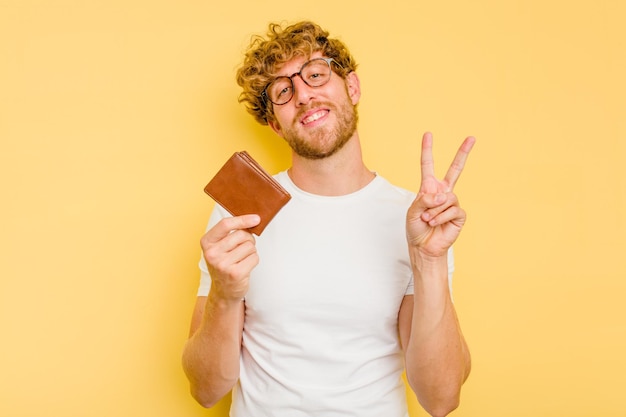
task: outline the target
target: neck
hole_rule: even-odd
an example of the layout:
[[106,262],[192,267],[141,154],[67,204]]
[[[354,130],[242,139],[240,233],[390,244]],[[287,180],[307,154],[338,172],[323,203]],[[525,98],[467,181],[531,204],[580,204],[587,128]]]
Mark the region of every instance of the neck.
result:
[[289,170],[289,175],[294,184],[303,190],[313,194],[329,196],[336,196],[349,194],[359,190],[373,180],[375,174],[367,169],[362,158],[362,152],[358,136],[356,135],[345,144],[343,148],[329,157],[315,160],[304,158],[292,152],[292,166]]

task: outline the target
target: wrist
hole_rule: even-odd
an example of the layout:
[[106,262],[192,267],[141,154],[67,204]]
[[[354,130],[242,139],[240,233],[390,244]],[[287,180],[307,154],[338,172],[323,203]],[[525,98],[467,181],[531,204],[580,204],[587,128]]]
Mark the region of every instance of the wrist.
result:
[[239,308],[244,299],[243,297],[232,297],[226,296],[221,292],[212,286],[209,292],[207,300],[207,304],[211,305],[213,310],[219,310],[226,311],[230,309]]
[[428,288],[432,290],[436,288],[447,291],[448,285],[448,261],[447,254],[435,256],[423,252],[418,249],[410,250],[411,263],[414,276],[414,282],[416,287],[425,286],[424,289]]
[[244,303],[243,299],[234,299],[221,297],[214,292],[210,292],[207,298],[204,311],[202,323],[200,327],[202,333],[212,335],[217,327],[221,332],[229,330],[232,325],[240,322],[243,323],[243,319]]
[[439,270],[443,268],[447,270],[448,262],[448,255],[447,251],[441,255],[433,255],[425,252],[417,248],[410,248],[410,256],[413,267],[421,271],[421,270],[428,269]]

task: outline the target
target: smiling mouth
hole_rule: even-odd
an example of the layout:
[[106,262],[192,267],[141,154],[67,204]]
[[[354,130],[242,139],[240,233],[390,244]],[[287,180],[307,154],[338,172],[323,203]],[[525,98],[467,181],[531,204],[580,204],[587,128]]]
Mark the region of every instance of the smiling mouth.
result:
[[301,120],[301,123],[304,125],[311,123],[323,117],[327,114],[328,114],[328,110],[321,110],[309,115]]

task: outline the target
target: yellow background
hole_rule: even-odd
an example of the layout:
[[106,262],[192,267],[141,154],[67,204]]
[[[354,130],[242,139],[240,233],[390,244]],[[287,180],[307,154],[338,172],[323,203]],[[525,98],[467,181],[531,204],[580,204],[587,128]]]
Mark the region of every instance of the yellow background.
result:
[[[358,63],[363,92],[360,129],[367,165],[398,184],[415,190],[419,181],[419,139],[425,130],[434,132],[437,167],[442,174],[464,136],[474,135],[479,139],[457,189],[470,219],[456,247],[455,301],[473,356],[474,371],[465,386],[457,416],[623,416],[626,381],[626,269],[623,258],[626,247],[626,81],[626,7],[622,1],[390,1],[369,5],[361,1],[156,1],[0,0],[0,338],[0,415],[9,417],[226,416],[227,400],[209,412],[192,402],[178,359],[186,336],[198,278],[199,243],[212,203],[201,189],[232,151],[246,149],[273,173],[289,165],[289,150],[268,129],[257,125],[238,103],[234,72],[250,34],[264,31],[268,21],[308,18],[318,21],[350,46]],[[425,415],[413,400],[412,417]]]

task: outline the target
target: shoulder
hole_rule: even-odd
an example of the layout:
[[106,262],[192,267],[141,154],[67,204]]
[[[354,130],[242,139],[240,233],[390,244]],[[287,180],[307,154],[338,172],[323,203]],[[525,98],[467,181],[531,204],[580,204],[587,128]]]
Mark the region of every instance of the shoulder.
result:
[[391,183],[385,178],[377,174],[377,176],[374,181],[376,182],[374,192],[379,195],[396,200],[404,202],[411,202],[416,198],[416,193],[407,189],[401,187]]

